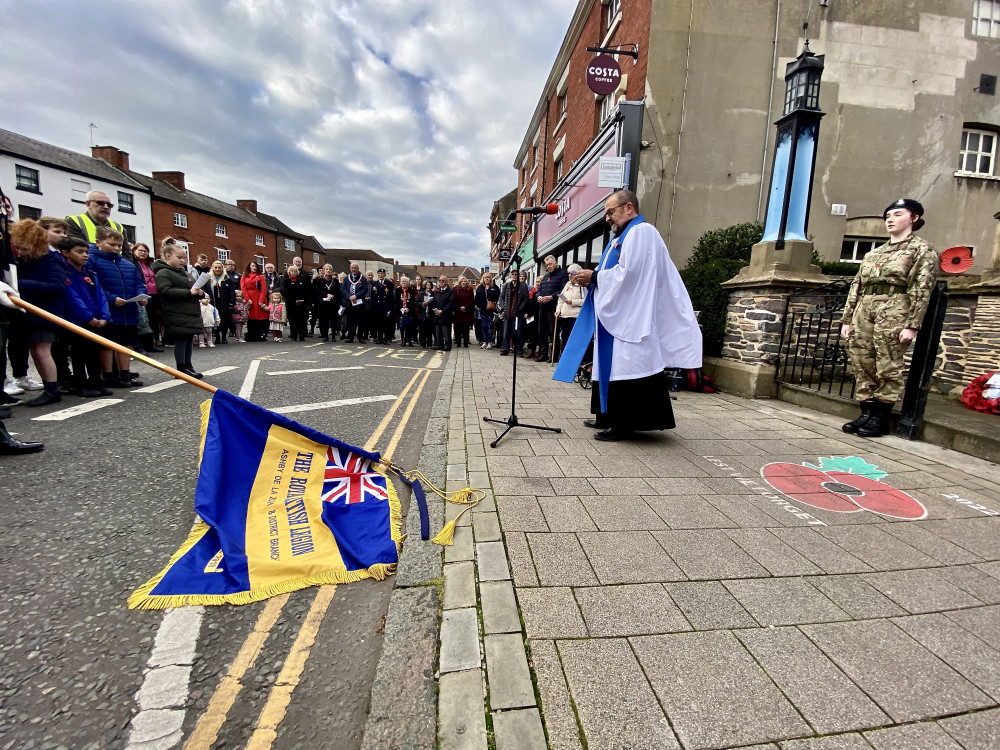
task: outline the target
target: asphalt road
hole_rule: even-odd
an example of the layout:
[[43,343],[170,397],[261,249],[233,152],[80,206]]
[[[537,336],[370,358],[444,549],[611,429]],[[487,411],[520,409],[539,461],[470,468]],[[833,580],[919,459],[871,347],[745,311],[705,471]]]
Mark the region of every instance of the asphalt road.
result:
[[[194,520],[193,497],[197,473],[199,405],[209,394],[185,384],[154,392],[115,391],[121,402],[57,422],[34,419],[95,401],[66,396],[61,404],[35,409],[19,406],[6,427],[24,439],[44,441],[44,453],[1,460],[0,505],[4,513],[4,543],[0,549],[0,749],[126,747],[154,640],[164,618],[164,611],[129,611],[125,605],[129,594],[163,567],[188,534]],[[328,605],[318,601],[311,621],[316,639],[302,666],[285,712],[274,689],[284,666],[303,662],[301,632],[321,588],[293,592],[283,604],[269,599],[274,622],[253,665],[240,674],[235,660],[253,630],[266,628],[259,619],[269,603],[204,608],[183,713],[182,735],[189,748],[209,747],[190,738],[206,715],[219,726],[214,747],[335,748],[341,750],[359,747],[393,578],[382,582],[366,581],[337,587]],[[368,443],[394,402],[366,398],[398,396],[412,386],[374,448],[383,452],[396,433],[399,437],[391,456],[399,466],[417,467],[422,439],[439,377],[440,355],[417,348],[324,344],[313,338],[304,343],[233,344],[194,351],[197,369],[235,368],[205,379],[238,394],[252,361],[262,357],[249,399],[268,408],[308,406],[289,417],[360,447]],[[227,674],[239,689],[230,709],[220,710],[217,693]],[[146,386],[169,381],[169,377],[137,363]],[[406,425],[399,425],[420,383],[424,385]],[[274,734],[256,730],[265,710],[263,725],[275,720]],[[319,407],[317,403],[358,398],[350,405]],[[270,373],[335,367],[355,370]],[[397,483],[405,509],[408,493]],[[172,365],[170,353],[155,356]]]

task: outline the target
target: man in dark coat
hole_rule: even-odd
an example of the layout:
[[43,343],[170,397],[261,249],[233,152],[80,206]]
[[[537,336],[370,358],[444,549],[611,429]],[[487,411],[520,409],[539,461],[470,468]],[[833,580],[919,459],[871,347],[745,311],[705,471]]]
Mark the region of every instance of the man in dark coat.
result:
[[313,284],[313,297],[315,301],[316,316],[324,342],[328,342],[331,329],[335,340],[339,325],[338,309],[341,303],[341,287],[339,279],[330,265],[326,265],[321,274],[317,276]]
[[394,286],[392,281],[386,279],[386,270],[381,268],[377,272],[377,279],[372,280],[370,314],[372,315],[371,328],[376,344],[388,344],[393,337],[394,325],[393,307],[394,301]]
[[538,302],[539,313],[538,318],[539,349],[534,361],[547,363],[550,359],[548,349],[550,341],[554,342],[556,329],[555,314],[560,294],[569,280],[566,271],[558,266],[554,256],[550,255],[543,259],[547,273],[541,281],[535,296]]
[[367,281],[361,273],[358,263],[351,263],[349,273],[341,286],[341,304],[345,309],[345,314],[347,321],[347,342],[353,342],[356,334],[360,344],[365,342],[364,300],[369,290]]
[[435,346],[436,350],[450,351],[452,347],[452,336],[451,331],[454,307],[454,291],[449,287],[447,277],[443,275],[439,277],[439,285],[434,289],[432,305],[435,324]]

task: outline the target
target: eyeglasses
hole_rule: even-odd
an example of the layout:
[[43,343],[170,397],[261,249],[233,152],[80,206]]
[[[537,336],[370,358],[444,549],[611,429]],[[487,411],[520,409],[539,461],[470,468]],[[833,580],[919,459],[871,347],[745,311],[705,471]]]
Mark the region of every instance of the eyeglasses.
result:
[[91,202],[99,206],[102,206],[110,209],[114,207],[114,204],[108,201],[102,201],[92,200]]
[[605,211],[605,218],[610,218],[613,214],[616,209],[625,205],[625,203],[620,203],[610,208]]

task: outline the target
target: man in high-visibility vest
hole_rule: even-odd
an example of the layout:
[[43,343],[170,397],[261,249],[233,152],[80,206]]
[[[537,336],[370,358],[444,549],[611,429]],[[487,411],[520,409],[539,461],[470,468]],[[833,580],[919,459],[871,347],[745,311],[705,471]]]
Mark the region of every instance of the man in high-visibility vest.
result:
[[[96,245],[96,235],[97,227],[106,225],[111,227],[124,236],[124,227],[109,218],[111,210],[114,206],[107,194],[98,190],[92,190],[86,194],[85,204],[87,208],[86,213],[66,217],[68,228],[67,235],[81,238],[92,245]],[[123,241],[122,256],[132,262],[131,246],[127,239]]]

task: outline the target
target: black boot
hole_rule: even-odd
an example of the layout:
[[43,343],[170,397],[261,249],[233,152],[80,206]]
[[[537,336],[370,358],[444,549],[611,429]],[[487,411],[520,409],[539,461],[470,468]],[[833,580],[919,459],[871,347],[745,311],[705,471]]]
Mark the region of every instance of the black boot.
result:
[[41,450],[45,447],[42,443],[21,441],[14,438],[7,433],[0,423],[0,455],[11,455],[36,452]]
[[176,368],[186,374],[194,378],[199,379],[203,379],[203,374],[194,370],[192,363],[188,362],[181,365]]
[[57,382],[45,382],[42,394],[26,404],[30,407],[39,407],[62,402],[62,397],[59,391]]
[[865,437],[874,437],[886,435],[889,431],[890,421],[890,414],[894,404],[880,401],[874,399],[870,418],[863,426],[858,429],[856,434]]
[[875,401],[873,398],[865,401],[860,402],[861,415],[856,419],[843,425],[842,430],[846,433],[854,434],[858,432],[859,428],[865,425],[870,419]]

